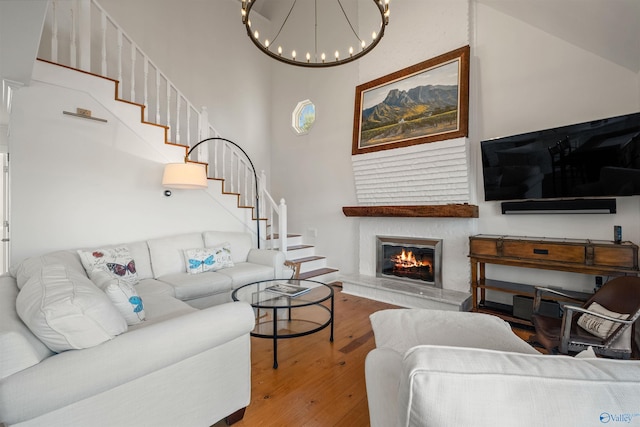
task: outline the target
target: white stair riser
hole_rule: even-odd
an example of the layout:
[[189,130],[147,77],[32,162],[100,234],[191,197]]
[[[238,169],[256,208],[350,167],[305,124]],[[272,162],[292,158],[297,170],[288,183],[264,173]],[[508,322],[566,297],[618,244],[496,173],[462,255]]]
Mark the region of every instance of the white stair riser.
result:
[[286,254],[286,259],[289,260],[293,260],[307,257],[316,255],[315,254],[315,247],[310,247],[301,249],[293,250],[288,250]]
[[325,258],[324,258],[316,260],[312,261],[304,262],[301,263],[301,272],[305,272],[320,269],[328,266]]
[[287,246],[303,245],[303,241],[302,236],[291,236],[287,237]]
[[330,273],[329,273],[317,276],[311,277],[307,280],[312,280],[328,284],[332,282],[337,281],[339,277],[338,272],[332,272]]

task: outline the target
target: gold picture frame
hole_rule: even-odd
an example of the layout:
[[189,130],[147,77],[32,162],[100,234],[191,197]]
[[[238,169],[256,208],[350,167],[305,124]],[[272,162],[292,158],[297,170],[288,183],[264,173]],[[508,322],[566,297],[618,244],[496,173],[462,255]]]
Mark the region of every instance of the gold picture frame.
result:
[[354,155],[468,136],[469,84],[469,67],[470,47],[466,46],[368,82],[356,87],[352,154]]

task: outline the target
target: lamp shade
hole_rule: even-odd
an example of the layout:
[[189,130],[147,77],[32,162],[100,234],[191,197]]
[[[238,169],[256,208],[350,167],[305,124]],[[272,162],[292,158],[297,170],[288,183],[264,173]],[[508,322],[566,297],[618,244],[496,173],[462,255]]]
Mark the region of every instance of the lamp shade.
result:
[[208,187],[208,182],[205,165],[197,163],[173,163],[167,164],[165,166],[162,182],[162,185],[167,188],[180,189],[200,189]]

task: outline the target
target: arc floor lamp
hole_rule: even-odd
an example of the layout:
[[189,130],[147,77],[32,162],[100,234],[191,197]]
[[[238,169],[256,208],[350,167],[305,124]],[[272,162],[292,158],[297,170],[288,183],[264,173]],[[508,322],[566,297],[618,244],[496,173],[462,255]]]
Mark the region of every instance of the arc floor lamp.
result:
[[259,190],[258,180],[256,170],[252,161],[244,149],[234,142],[228,139],[220,137],[211,137],[200,141],[190,148],[184,158],[184,163],[171,163],[165,165],[162,182],[162,185],[167,188],[180,189],[203,189],[208,187],[208,178],[205,164],[189,161],[189,157],[195,148],[206,142],[217,140],[224,141],[232,145],[242,152],[249,162],[254,176],[255,190],[256,226],[257,243],[257,247],[260,248],[260,229]]

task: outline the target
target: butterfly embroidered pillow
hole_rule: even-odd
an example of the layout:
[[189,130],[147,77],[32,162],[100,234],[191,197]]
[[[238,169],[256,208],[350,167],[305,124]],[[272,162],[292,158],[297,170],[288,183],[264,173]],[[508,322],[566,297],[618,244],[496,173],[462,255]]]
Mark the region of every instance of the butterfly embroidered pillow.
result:
[[114,278],[109,271],[99,269],[95,269],[88,275],[96,286],[104,291],[114,305],[125,319],[128,325],[134,325],[146,319],[142,299],[138,294],[134,286],[129,284],[118,278]]
[[138,277],[135,266],[135,262],[131,256],[127,247],[117,247],[113,248],[103,248],[90,251],[78,251],[82,263],[89,277],[95,269],[106,271],[113,277],[118,279],[132,286],[138,283]]
[[118,279],[114,279],[104,290],[107,295],[126,320],[128,325],[134,325],[146,319],[142,298],[137,293],[134,287]]

